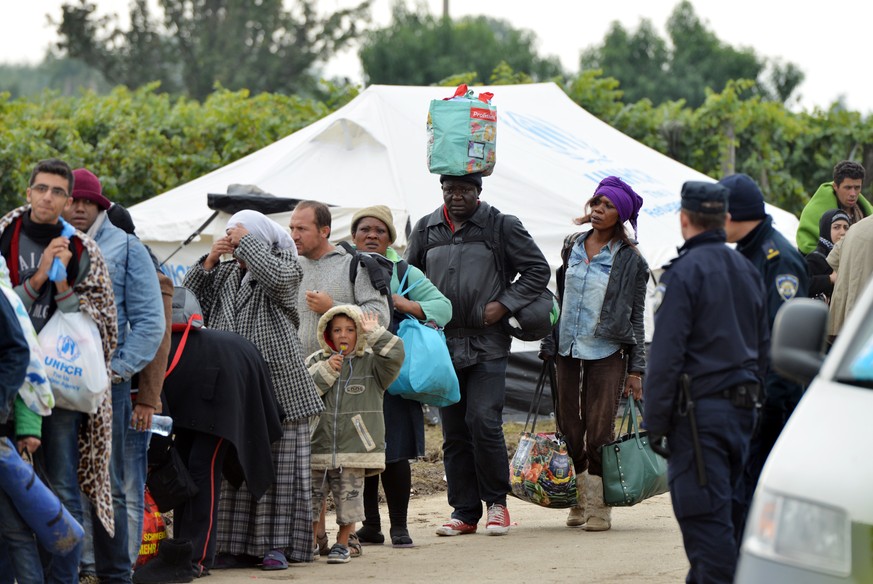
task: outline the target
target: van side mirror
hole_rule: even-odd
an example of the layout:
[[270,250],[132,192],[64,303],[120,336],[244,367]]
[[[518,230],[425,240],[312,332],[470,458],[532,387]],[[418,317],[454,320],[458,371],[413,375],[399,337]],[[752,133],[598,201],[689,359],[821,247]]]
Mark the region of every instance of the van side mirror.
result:
[[771,364],[780,375],[804,385],[808,384],[817,374],[825,358],[824,347],[828,321],[828,306],[821,301],[807,298],[797,298],[786,302],[779,310],[774,321],[771,340]]

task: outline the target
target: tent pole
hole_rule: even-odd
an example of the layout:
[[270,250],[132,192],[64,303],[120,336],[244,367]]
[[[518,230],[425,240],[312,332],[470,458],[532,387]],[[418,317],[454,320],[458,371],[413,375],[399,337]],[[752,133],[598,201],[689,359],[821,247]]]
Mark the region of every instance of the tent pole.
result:
[[218,214],[220,212],[216,210],[212,214],[202,225],[183,242],[166,258],[161,262],[159,267],[161,267],[175,255],[179,251],[184,247],[192,242],[215,218]]

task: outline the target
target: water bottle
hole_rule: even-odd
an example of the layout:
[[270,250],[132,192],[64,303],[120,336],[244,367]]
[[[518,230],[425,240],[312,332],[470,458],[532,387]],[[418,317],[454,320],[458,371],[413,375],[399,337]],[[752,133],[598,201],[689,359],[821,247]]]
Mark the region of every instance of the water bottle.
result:
[[158,415],[152,415],[152,422],[150,427],[147,431],[164,436],[169,436],[172,430],[173,422],[172,418],[170,416]]

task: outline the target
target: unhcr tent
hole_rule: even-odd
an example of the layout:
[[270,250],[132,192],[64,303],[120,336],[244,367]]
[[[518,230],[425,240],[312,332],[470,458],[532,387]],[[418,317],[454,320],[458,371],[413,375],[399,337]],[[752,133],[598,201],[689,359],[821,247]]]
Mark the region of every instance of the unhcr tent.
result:
[[[426,119],[430,100],[452,96],[451,87],[370,86],[344,107],[309,126],[246,157],[131,208],[138,235],[164,260],[211,216],[206,194],[226,192],[230,184],[249,184],[280,197],[320,200],[333,206],[333,241],[350,237],[350,219],[357,209],[376,204],[386,204],[393,212],[398,235],[395,245],[402,250],[412,223],[442,204],[438,178],[428,172],[426,161]],[[678,218],[681,185],[686,181],[712,179],[661,154],[619,132],[579,107],[554,83],[473,88],[493,93],[498,118],[496,167],[492,176],[484,178],[482,198],[503,212],[519,216],[555,270],[563,237],[577,229],[570,220],[582,214],[584,205],[601,179],[614,174],[628,182],[644,199],[638,224],[640,250],[654,270],[668,261],[682,243]],[[164,268],[179,285],[188,267],[211,247],[213,236],[222,236],[229,216],[221,212],[197,239],[169,260]],[[789,213],[768,205],[776,226],[793,242],[798,220]],[[537,345],[518,343],[514,350],[534,350]],[[289,213],[274,216],[282,225],[288,225]]]

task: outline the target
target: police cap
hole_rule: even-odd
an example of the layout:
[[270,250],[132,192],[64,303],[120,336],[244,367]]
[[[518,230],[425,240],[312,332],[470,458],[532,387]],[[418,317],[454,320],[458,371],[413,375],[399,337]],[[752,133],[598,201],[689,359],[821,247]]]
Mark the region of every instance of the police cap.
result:
[[725,213],[728,209],[729,192],[727,188],[717,183],[713,183],[700,181],[688,181],[683,184],[681,192],[681,207],[689,211],[704,213],[715,214]]

